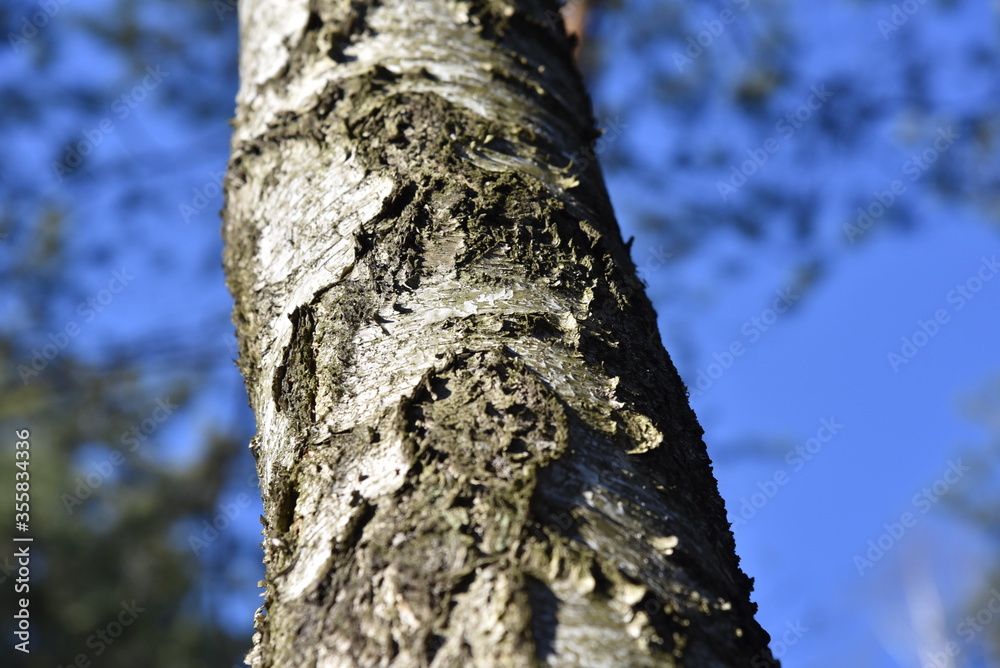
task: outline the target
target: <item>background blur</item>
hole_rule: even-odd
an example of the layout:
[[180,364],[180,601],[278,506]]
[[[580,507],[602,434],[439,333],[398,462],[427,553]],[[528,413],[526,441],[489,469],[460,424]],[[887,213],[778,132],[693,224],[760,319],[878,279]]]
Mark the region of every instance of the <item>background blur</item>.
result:
[[[773,634],[772,650],[788,666],[1000,666],[1000,490],[996,463],[1000,453],[1000,220],[1000,4],[971,0],[782,2],[777,0],[623,0],[589,5],[581,59],[605,134],[597,147],[622,227],[658,312],[664,342],[690,388],[734,527],[744,569],[756,579],[761,623]],[[0,663],[29,666],[70,665],[81,655],[95,666],[238,666],[249,645],[261,576],[257,488],[247,444],[254,425],[233,359],[235,348],[222,269],[218,211],[237,81],[235,0],[5,0],[0,7],[0,273],[0,480],[14,481],[14,429],[31,429],[33,651],[29,658],[12,651],[14,544],[0,540]],[[15,535],[10,494],[0,505],[0,535]]]

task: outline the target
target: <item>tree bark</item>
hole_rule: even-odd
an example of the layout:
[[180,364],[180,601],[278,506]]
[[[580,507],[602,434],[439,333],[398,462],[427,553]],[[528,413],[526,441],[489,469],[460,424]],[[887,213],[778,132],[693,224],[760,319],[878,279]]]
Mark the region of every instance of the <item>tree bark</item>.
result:
[[248,662],[254,666],[771,666],[768,637],[753,618],[749,579],[740,570],[723,505],[686,391],[659,339],[655,317],[618,230],[592,147],[599,134],[553,2],[533,0],[248,1],[240,2],[241,81],[224,210],[225,259],[244,374],[258,426],[253,444],[264,500],[265,593]]

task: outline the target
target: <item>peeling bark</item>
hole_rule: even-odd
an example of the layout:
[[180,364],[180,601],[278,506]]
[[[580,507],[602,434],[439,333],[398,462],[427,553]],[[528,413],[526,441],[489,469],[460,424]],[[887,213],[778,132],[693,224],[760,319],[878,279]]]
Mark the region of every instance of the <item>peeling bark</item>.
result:
[[301,0],[241,1],[241,82],[224,211],[225,260],[244,374],[259,429],[253,441],[265,506],[265,596],[248,662],[254,666],[771,666],[766,633],[754,622],[750,580],[740,571],[724,509],[684,386],[660,342],[655,317],[619,232],[596,161],[573,161],[597,139],[592,112],[561,27],[549,23],[557,5],[539,0]]

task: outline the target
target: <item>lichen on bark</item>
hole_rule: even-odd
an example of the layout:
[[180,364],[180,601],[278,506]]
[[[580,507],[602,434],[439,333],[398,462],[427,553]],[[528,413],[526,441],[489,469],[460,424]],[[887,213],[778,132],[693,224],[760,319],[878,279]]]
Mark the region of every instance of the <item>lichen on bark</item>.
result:
[[661,345],[653,311],[620,236],[596,162],[577,164],[572,158],[599,136],[562,28],[549,22],[556,3],[537,0],[312,0],[290,5],[271,0],[241,3],[241,83],[224,211],[225,260],[240,345],[240,362],[259,427],[253,443],[265,506],[265,597],[249,662],[255,666],[715,666],[772,665],[738,559],[698,426],[677,373]]

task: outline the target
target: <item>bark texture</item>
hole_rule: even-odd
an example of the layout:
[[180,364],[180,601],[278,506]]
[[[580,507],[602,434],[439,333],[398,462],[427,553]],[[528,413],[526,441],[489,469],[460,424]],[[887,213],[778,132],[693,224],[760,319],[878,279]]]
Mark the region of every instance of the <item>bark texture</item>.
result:
[[534,0],[248,0],[240,3],[241,80],[224,219],[225,257],[240,344],[240,361],[259,428],[253,443],[265,506],[265,593],[249,662],[254,666],[770,666],[766,633],[758,626],[698,425],[682,383],[659,339],[655,317],[620,236],[596,162],[582,158],[597,137],[590,107],[553,2]]

